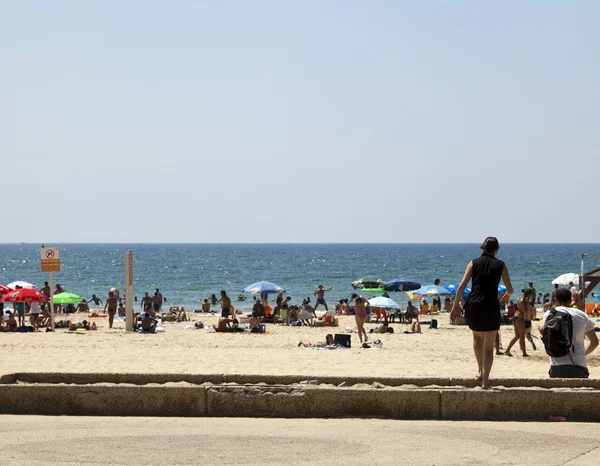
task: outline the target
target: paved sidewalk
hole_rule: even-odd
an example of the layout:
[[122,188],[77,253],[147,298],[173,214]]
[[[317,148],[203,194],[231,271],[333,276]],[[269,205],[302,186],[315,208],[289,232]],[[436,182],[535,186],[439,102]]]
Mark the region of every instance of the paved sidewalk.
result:
[[3,446],[0,461],[1,465],[172,465],[226,465],[302,464],[353,465],[376,464],[431,465],[536,464],[582,466],[600,464],[600,424],[556,423],[401,421],[370,419],[327,419],[169,418],[149,418],[9,416],[0,416],[0,434]]

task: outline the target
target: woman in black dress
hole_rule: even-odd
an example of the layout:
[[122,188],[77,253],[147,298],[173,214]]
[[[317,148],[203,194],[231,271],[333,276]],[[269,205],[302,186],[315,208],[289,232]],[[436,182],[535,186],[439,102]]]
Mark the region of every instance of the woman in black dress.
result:
[[[464,306],[466,320],[473,334],[473,345],[478,367],[478,376],[482,381],[482,389],[489,389],[489,377],[493,361],[494,345],[501,322],[500,305],[506,303],[514,292],[506,265],[496,257],[499,247],[498,240],[494,237],[488,237],[481,246],[483,252],[481,256],[469,262],[462,280],[455,296],[461,296],[469,282],[472,278],[472,290]],[[457,318],[459,313],[459,300],[455,299],[450,318]],[[507,290],[499,300],[498,296],[498,286],[501,278]]]

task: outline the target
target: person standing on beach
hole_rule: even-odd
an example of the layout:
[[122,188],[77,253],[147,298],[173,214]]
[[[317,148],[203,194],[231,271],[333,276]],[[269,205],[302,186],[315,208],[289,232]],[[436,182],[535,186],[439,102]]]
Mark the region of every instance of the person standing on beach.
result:
[[154,307],[154,302],[153,297],[150,297],[148,292],[145,292],[145,294],[141,301],[141,306],[144,311],[144,313],[148,313],[153,317],[155,316]]
[[522,294],[517,303],[517,310],[511,318],[514,328],[515,334],[514,338],[510,341],[505,353],[507,356],[512,357],[511,350],[514,344],[518,341],[522,352],[523,357],[528,357],[526,349],[525,338],[527,338],[531,343],[535,351],[536,347],[531,336],[527,330],[531,328],[531,319],[536,310],[531,311],[530,299],[531,289],[523,289]]
[[367,318],[366,306],[368,303],[367,299],[362,296],[355,294],[351,296],[354,302],[355,320],[357,327],[359,338],[361,345],[363,342],[363,335],[364,337],[364,342],[367,342],[368,340],[367,334],[364,328],[364,323],[366,322]]
[[113,292],[109,291],[108,297],[105,304],[104,311],[108,310],[108,315],[109,329],[112,329],[115,314],[117,310],[117,299]]
[[[44,286],[40,289],[40,293],[50,298],[51,292],[51,290],[47,281],[45,283],[44,281]],[[47,306],[49,310],[49,304],[47,303],[42,303],[42,310],[46,308]]]
[[[571,341],[572,345],[565,356],[557,357],[550,357],[550,365],[549,376],[552,378],[589,378],[586,356],[595,350],[599,343],[595,330],[594,322],[583,311],[570,307],[572,299],[571,292],[567,289],[563,288],[557,290],[555,294],[556,300],[556,307],[546,312],[542,323],[539,327],[540,334],[544,335],[546,322],[551,316],[554,311],[565,312],[570,314],[572,323],[572,337]],[[585,337],[589,340],[588,348],[585,348]]]
[[162,305],[163,301],[163,297],[158,288],[157,288],[154,294],[153,299],[153,307],[156,314],[160,314],[160,312]]
[[231,300],[227,295],[225,289],[220,292],[221,297],[219,300],[220,304],[221,302],[221,307],[222,311],[221,314],[223,318],[224,318],[228,317],[231,313],[232,308],[231,301]]
[[[503,262],[496,258],[499,248],[498,240],[494,237],[487,237],[481,246],[483,252],[481,256],[469,262],[456,294],[457,298],[461,296],[469,282],[472,278],[472,290],[464,306],[466,320],[473,335],[473,345],[478,367],[477,379],[481,379],[482,389],[490,389],[489,379],[494,357],[494,347],[501,320],[500,305],[507,302],[514,291],[510,279],[507,267]],[[455,299],[451,313],[451,318],[457,318],[460,314],[458,299]],[[498,286],[501,278],[507,289],[499,301],[498,296]]]
[[314,295],[318,297],[317,298],[314,309],[316,312],[316,310],[320,304],[324,305],[325,309],[328,310],[328,307],[324,297],[325,292],[329,291],[333,289],[333,286],[329,287],[330,288],[325,289],[323,284],[319,284],[317,288],[314,292]]

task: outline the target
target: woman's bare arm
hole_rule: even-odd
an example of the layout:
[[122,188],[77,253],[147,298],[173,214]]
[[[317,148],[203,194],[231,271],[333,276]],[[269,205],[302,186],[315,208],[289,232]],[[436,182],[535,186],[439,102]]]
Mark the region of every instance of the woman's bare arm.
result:
[[472,270],[473,266],[472,261],[470,261],[465,271],[464,275],[457,291],[455,297],[451,312],[451,317],[457,317],[459,305],[459,302],[467,285],[472,277]]

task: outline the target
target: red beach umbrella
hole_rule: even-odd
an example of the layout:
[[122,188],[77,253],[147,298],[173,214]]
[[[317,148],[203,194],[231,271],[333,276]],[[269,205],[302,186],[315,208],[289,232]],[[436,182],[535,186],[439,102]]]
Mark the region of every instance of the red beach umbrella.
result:
[[0,301],[7,302],[47,302],[49,298],[36,290],[26,288],[22,288],[10,292],[3,297]]
[[5,286],[7,285],[0,284],[0,295],[3,295],[8,293],[12,291],[13,291],[13,289],[9,287]]

